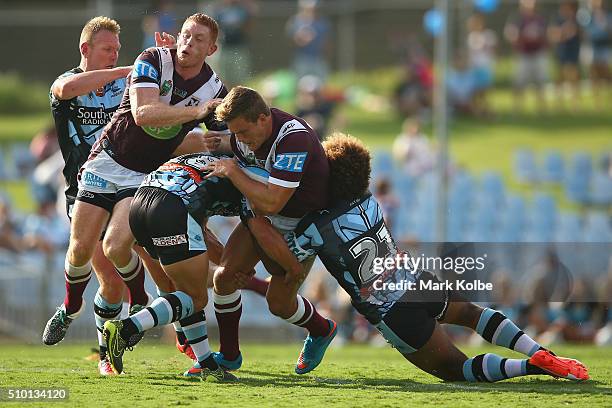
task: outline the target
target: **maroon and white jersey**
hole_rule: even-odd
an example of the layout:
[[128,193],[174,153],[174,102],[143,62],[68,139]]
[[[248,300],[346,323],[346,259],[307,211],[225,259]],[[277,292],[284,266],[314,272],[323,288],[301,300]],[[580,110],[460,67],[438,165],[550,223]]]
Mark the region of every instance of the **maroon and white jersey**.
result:
[[160,101],[169,105],[182,106],[196,106],[215,98],[223,98],[227,93],[225,86],[208,64],[204,63],[200,74],[186,81],[175,70],[176,50],[158,47],[147,49],[137,58],[121,103],[111,121],[105,128],[99,141],[92,150],[92,155],[96,154],[103,148],[119,164],[131,170],[146,173],[151,172],[167,161],[183,140],[187,133],[203,122],[209,130],[227,130],[226,124],[214,121],[214,113],[203,119],[181,124],[158,127],[136,125],[131,110],[129,92],[130,88],[155,88],[159,90]]
[[294,218],[300,218],[311,211],[326,208],[328,200],[329,165],[324,151],[315,131],[302,119],[272,107],[271,112],[273,127],[271,136],[259,149],[254,152],[245,144],[237,140],[234,134],[231,135],[231,144],[233,152],[240,161],[247,165],[254,165],[266,169],[270,174],[268,182],[284,187],[297,189],[278,215]]

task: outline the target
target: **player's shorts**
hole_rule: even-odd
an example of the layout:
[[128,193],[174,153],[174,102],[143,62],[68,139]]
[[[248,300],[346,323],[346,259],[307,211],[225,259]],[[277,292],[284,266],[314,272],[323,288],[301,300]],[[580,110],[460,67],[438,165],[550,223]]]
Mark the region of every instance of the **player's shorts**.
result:
[[93,154],[85,163],[82,167],[79,173],[78,182],[79,192],[77,196],[77,200],[87,202],[111,211],[115,203],[126,197],[133,196],[135,191],[139,187],[146,175],[146,174],[127,169],[116,162],[110,157],[106,151],[102,150],[94,156]]
[[[410,354],[422,348],[432,336],[437,320],[443,319],[447,309],[449,300],[449,294],[448,290],[434,291],[425,291],[413,290],[410,294],[411,300],[396,302],[380,322],[374,325],[378,330],[391,345],[403,354]],[[417,279],[424,280],[432,280],[439,282],[436,276],[429,272],[423,271]]]
[[139,246],[143,246],[152,257],[159,260],[162,265],[168,265],[194,257],[205,253],[207,249],[204,239],[205,234],[202,228],[202,220],[196,221],[188,211],[181,198],[161,188],[144,186],[138,189],[131,205],[129,217],[130,228]]

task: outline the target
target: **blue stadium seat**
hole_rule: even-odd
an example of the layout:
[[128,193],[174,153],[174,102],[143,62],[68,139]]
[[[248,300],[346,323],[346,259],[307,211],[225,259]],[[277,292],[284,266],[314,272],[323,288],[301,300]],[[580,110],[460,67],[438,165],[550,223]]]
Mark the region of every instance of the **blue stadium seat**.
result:
[[607,174],[603,172],[598,171],[593,174],[591,181],[589,198],[589,202],[593,204],[602,205],[607,205],[612,204],[612,178]]
[[481,186],[483,193],[487,196],[498,206],[502,205],[505,198],[505,188],[503,180],[499,173],[493,172],[486,172],[482,177],[482,186]]
[[514,158],[514,170],[516,177],[519,182],[528,183],[532,183],[538,181],[538,173],[536,163],[534,157],[533,151],[525,148],[515,151]]
[[394,166],[393,159],[391,153],[387,150],[378,150],[373,153],[372,168],[372,178],[384,176],[388,177],[392,177],[394,170]]
[[5,180],[7,179],[6,166],[6,160],[4,150],[1,145],[0,147],[0,180]]
[[574,154],[572,161],[572,164],[565,179],[565,191],[568,199],[579,203],[587,203],[589,200],[589,186],[592,173],[592,160],[590,156],[583,152]]
[[610,216],[603,212],[589,212],[587,215],[584,231],[583,240],[586,242],[612,242],[612,229]]
[[582,225],[581,218],[577,214],[573,213],[562,212],[559,216],[559,221],[556,229],[555,240],[557,242],[579,242],[582,238]]
[[534,198],[529,222],[529,226],[527,236],[527,241],[534,242],[551,242],[554,238],[556,227],[557,209],[555,201],[553,197],[547,194],[539,193]]
[[558,151],[549,151],[546,155],[544,159],[544,164],[542,173],[541,177],[542,181],[558,183],[563,181],[564,175],[564,165],[563,158]]

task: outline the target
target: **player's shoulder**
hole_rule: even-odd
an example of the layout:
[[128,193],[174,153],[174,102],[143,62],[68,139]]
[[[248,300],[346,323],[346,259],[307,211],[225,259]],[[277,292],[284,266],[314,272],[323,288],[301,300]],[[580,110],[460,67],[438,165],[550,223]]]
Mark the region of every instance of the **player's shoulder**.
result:
[[305,147],[309,147],[316,143],[319,143],[315,132],[304,120],[296,116],[276,108],[271,108],[271,114],[273,118],[273,131],[276,135],[277,146],[292,144],[296,144]]

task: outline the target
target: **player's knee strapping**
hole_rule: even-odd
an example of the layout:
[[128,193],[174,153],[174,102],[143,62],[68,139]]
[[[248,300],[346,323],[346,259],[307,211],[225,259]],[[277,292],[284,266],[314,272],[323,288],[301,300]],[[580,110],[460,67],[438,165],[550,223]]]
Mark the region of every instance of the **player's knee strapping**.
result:
[[490,353],[476,356],[465,361],[463,367],[463,374],[465,379],[470,382],[493,382],[520,376],[528,375],[528,359],[509,359]]
[[198,361],[202,362],[211,355],[211,352],[208,340],[206,321],[205,310],[201,310],[185,318],[180,320],[184,333]]
[[485,340],[493,344],[508,348],[529,356],[532,356],[536,351],[540,349],[540,345],[532,339],[521,330],[509,319],[501,313],[492,309],[487,308],[482,311],[476,330]]

